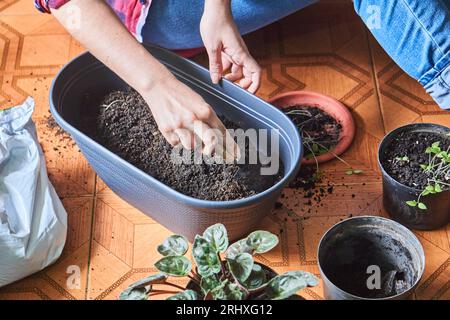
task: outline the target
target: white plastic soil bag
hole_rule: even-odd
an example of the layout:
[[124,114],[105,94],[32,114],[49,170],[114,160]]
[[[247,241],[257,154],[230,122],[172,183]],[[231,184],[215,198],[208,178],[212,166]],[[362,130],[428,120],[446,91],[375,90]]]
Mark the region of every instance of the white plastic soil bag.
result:
[[34,107],[34,101],[30,96],[22,105],[0,112],[0,287],[39,271],[55,261],[60,255],[66,240],[67,222],[67,214],[47,176],[44,155],[37,139],[36,130],[31,118]]

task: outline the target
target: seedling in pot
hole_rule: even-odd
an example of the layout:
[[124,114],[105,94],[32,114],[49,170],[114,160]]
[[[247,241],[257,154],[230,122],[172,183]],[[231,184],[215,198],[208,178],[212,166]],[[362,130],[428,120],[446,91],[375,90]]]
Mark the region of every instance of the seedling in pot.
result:
[[417,207],[422,210],[426,210],[427,206],[421,201],[421,197],[433,194],[440,193],[450,188],[450,147],[445,150],[441,150],[440,144],[439,140],[426,148],[425,153],[429,155],[429,159],[428,163],[420,164],[420,168],[427,174],[427,185],[421,192],[416,200],[406,201],[406,204],[412,207]]
[[[267,231],[254,231],[245,238],[229,245],[226,227],[221,224],[215,224],[206,229],[203,235],[197,235],[193,241],[192,254],[196,267],[185,256],[189,246],[185,237],[178,235],[173,235],[164,240],[157,248],[158,252],[164,257],[154,264],[160,273],[145,278],[131,285],[120,294],[119,299],[124,300],[147,300],[154,295],[171,293],[172,291],[155,289],[155,285],[165,285],[180,290],[176,294],[168,298],[168,300],[250,300],[265,299],[269,300],[286,299],[293,295],[298,291],[309,286],[316,286],[318,282],[316,277],[308,272],[300,271],[290,271],[280,275],[269,275],[262,266],[254,261],[253,255],[268,252],[278,244],[278,237]],[[188,277],[193,285],[191,288],[186,289],[168,280],[172,277]]]
[[[299,106],[305,109],[289,109],[284,114],[292,116],[296,115],[301,116],[307,119],[301,122],[295,121],[294,122],[302,136],[302,142],[307,152],[304,158],[315,160],[316,167],[316,171],[319,172],[319,164],[317,157],[327,153],[332,154],[336,159],[345,164],[349,168],[345,171],[347,175],[362,174],[363,170],[354,168],[346,161],[333,152],[333,148],[339,141],[339,137],[332,139],[328,136],[319,138],[315,137],[310,128],[305,127],[315,121],[318,121],[318,117],[323,115],[319,113],[314,116],[307,108],[316,108],[318,107]],[[323,139],[328,138],[326,141]]]
[[394,161],[399,162],[409,162],[409,157],[407,156],[404,156],[400,157],[396,157],[394,160]]

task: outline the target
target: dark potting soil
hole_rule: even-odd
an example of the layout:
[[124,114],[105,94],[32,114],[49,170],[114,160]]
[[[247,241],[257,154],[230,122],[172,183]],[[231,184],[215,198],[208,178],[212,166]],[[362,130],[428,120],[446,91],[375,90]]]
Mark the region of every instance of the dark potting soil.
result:
[[[339,237],[329,245],[328,254],[323,260],[321,267],[331,282],[339,288],[355,296],[372,299],[390,297],[401,293],[411,288],[416,280],[415,270],[410,253],[403,245],[393,238],[367,232],[367,235],[361,235],[361,231],[357,233]],[[369,266],[378,266],[380,271],[379,287],[372,287],[369,289],[368,283],[377,286],[375,278],[369,278],[373,275],[376,275],[373,270],[368,269]]]
[[342,126],[331,116],[318,107],[306,105],[296,105],[283,109],[283,112],[292,120],[299,130],[302,137],[305,153],[305,157],[310,158],[314,155],[318,156],[327,152],[335,147],[339,141],[342,130]]
[[[389,175],[397,181],[407,186],[422,190],[428,185],[428,174],[419,166],[422,164],[427,164],[429,160],[429,155],[424,152],[433,143],[439,141],[442,150],[449,150],[450,146],[450,137],[444,135],[431,132],[402,132],[387,146],[380,158],[384,168]],[[436,180],[446,181],[444,179],[445,172]],[[397,159],[408,156],[408,161],[400,161]]]
[[[280,159],[280,169],[276,175],[260,175],[261,164],[207,164],[203,162],[199,164],[175,163],[171,157],[173,147],[164,138],[160,132],[147,104],[137,92],[130,90],[112,92],[102,99],[96,118],[96,133],[94,138],[100,143],[116,154],[163,183],[182,193],[199,199],[221,201],[240,199],[262,192],[275,184],[283,175],[283,166]],[[221,118],[227,128],[238,129],[237,125],[226,119]],[[250,149],[247,143],[246,155]],[[193,150],[190,157],[193,159]]]

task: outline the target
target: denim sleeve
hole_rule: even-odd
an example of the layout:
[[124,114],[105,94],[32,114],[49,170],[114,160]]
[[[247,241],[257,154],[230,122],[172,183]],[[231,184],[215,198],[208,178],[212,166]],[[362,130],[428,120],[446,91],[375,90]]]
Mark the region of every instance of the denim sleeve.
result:
[[394,1],[376,0],[354,0],[355,9],[379,43],[391,57],[403,70],[422,84],[426,90],[442,109],[450,109],[450,0],[398,0]]

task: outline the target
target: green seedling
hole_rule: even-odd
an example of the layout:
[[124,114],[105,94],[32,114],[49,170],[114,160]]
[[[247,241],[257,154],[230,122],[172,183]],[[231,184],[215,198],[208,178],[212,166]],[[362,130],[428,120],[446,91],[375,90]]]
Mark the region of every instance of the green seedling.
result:
[[358,174],[362,174],[363,172],[362,170],[358,169],[350,169],[346,171],[346,174],[349,175]]
[[433,143],[428,147],[426,148],[425,153],[429,155],[428,163],[420,164],[420,168],[427,174],[427,185],[420,193],[416,200],[405,201],[407,205],[413,207],[417,207],[422,210],[427,210],[427,206],[421,201],[421,198],[428,195],[440,193],[450,188],[450,147],[446,150],[441,149],[439,141]]
[[409,162],[409,157],[407,156],[403,156],[401,157],[397,157],[396,156],[395,161],[400,162]]
[[319,172],[319,164],[317,160],[318,156],[328,153],[330,153],[337,159],[349,167],[346,173],[348,175],[355,174],[359,174],[363,173],[363,170],[357,169],[353,169],[351,165],[332,151],[331,149],[323,145],[321,141],[318,141],[309,135],[308,132],[304,131],[303,128],[305,124],[316,119],[317,116],[313,116],[308,110],[294,109],[296,110],[291,110],[285,113],[287,115],[304,115],[310,118],[301,123],[297,124],[297,127],[302,137],[302,141],[307,151],[305,158],[308,159],[314,159],[316,166],[316,172]]

